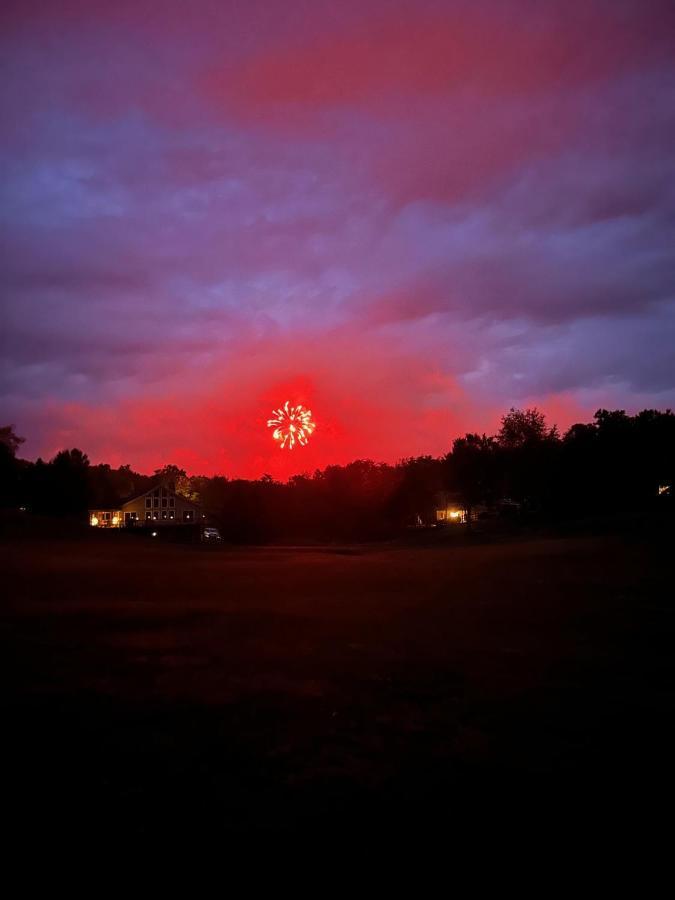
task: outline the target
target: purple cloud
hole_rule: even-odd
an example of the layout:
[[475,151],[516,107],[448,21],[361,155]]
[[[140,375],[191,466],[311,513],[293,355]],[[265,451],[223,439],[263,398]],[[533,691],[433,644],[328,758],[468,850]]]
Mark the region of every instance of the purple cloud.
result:
[[[101,411],[154,402],[180,388],[198,409],[214,409],[203,373],[223,391],[243,391],[240,374],[255,359],[270,383],[307,378],[337,403],[340,377],[347,397],[355,396],[359,377],[371,395],[360,400],[403,423],[413,401],[430,411],[452,405],[454,427],[471,428],[510,404],[560,396],[581,416],[597,405],[672,405],[675,400],[675,179],[675,65],[672,59],[673,4],[482,2],[283,4],[199,4],[188,17],[182,4],[22,4],[7,9],[1,44],[6,72],[0,95],[6,129],[0,144],[0,252],[2,259],[2,356],[0,396],[9,419],[37,435],[27,449],[43,453],[78,409],[105,428]],[[448,422],[430,413],[409,452],[443,446]],[[404,451],[402,438],[389,431],[378,445],[376,433],[358,442],[358,452],[383,457]],[[254,407],[265,385],[250,375],[248,401]],[[415,370],[415,390],[408,394],[401,366]],[[377,379],[359,373],[377,353]],[[83,426],[83,437],[95,444],[97,433]]]

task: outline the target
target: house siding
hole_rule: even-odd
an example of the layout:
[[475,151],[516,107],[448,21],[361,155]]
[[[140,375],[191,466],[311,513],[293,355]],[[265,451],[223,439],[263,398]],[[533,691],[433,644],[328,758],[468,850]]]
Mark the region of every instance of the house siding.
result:
[[[118,510],[90,510],[90,524],[100,527],[123,527],[127,524],[162,526],[182,524],[203,524],[205,519],[200,506],[186,499],[165,486],[155,486],[147,492],[120,505]],[[112,525],[113,514],[118,517],[117,525]]]

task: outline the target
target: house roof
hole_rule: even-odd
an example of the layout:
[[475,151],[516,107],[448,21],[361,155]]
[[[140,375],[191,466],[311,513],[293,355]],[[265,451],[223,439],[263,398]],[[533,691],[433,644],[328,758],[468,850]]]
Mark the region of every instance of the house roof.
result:
[[154,494],[156,490],[160,489],[164,491],[166,495],[176,497],[182,502],[190,505],[198,509],[202,507],[197,501],[193,501],[179,494],[174,490],[161,483],[156,483],[147,490],[140,494],[129,497],[119,505],[124,506],[132,502],[145,498],[146,496]]

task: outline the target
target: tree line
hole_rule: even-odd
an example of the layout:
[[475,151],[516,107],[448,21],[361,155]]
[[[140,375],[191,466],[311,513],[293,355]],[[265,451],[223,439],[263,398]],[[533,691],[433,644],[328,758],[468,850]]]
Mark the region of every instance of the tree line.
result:
[[365,459],[292,477],[283,484],[266,475],[256,480],[190,475],[172,464],[147,475],[133,471],[128,464],[115,469],[106,464],[93,465],[80,449],[64,449],[47,462],[20,459],[21,439],[11,425],[0,429],[0,504],[42,515],[84,518],[87,509],[113,507],[161,482],[172,484],[177,492],[201,504],[211,520],[220,526],[225,538],[236,541],[261,541],[295,537],[324,539],[375,538],[391,536],[408,527],[433,523],[439,496],[444,493],[472,513],[472,517],[509,514],[528,519],[550,520],[643,511],[671,503],[675,476],[675,416],[672,411],[644,410],[632,416],[621,410],[598,410],[592,422],[576,424],[562,435],[538,409],[512,409],[502,417],[499,431],[494,435],[468,433],[454,441],[448,453],[440,457],[424,456],[406,458],[393,465]]

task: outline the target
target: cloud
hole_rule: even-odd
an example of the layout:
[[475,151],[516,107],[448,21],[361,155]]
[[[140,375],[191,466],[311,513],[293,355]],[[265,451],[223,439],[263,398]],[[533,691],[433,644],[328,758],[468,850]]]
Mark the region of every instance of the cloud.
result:
[[[93,459],[121,463],[129,461],[146,470],[170,461],[202,471],[220,471],[231,476],[255,476],[264,471],[278,477],[360,457],[393,459],[415,452],[443,453],[466,415],[469,400],[453,378],[442,373],[438,364],[382,335],[377,344],[361,341],[353,333],[336,331],[316,342],[295,338],[249,343],[212,366],[177,373],[163,382],[161,389],[107,403],[50,401],[38,415],[29,413],[19,427],[26,432],[26,421],[38,436],[35,442],[47,456],[64,444],[80,444]],[[289,454],[279,450],[265,425],[270,411],[287,399],[313,408],[318,428],[309,446]],[[473,410],[474,416],[487,422],[493,412]]]
[[301,36],[276,48],[264,47],[236,70],[219,79],[216,69],[212,76],[215,95],[238,103],[241,109],[277,107],[323,111],[326,107],[364,106],[387,112],[390,99],[472,92],[499,97],[516,93],[539,93],[605,78],[631,67],[669,57],[668,25],[674,22],[672,7],[660,2],[646,16],[640,4],[587,3],[583,10],[566,3],[550,3],[545,14],[532,3],[476,3],[406,5],[388,10],[377,4],[371,17],[357,23],[350,29],[327,33],[308,41]]
[[670,53],[673,4],[590,0],[586,3],[383,1],[202,4],[73,2],[7,6],[0,45],[6,63],[0,98],[7,127],[0,143],[0,254],[2,258],[2,351],[0,401],[28,438],[27,452],[46,454],[63,442],[150,468],[171,457],[207,471],[288,473],[299,459],[282,462],[257,420],[289,390],[310,399],[325,418],[302,462],[309,467],[362,455],[390,458],[413,452],[441,452],[455,433],[490,426],[503,409],[542,398],[566,415],[592,413],[592,405],[673,404],[672,311],[675,300],[674,67]]

